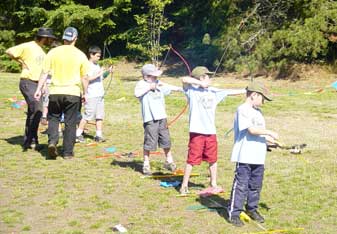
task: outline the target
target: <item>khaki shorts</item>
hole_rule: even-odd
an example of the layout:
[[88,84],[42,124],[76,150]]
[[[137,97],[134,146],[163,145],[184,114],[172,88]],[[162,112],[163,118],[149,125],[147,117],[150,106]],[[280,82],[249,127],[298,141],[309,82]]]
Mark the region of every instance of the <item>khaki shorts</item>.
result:
[[83,119],[88,121],[93,120],[103,120],[104,118],[105,113],[104,112],[104,97],[95,97],[91,98],[88,98],[85,103],[84,106],[85,112],[84,110]]
[[171,147],[171,144],[169,130],[167,127],[167,121],[166,119],[162,119],[160,120],[150,121],[143,124],[144,130],[144,147],[143,145],[144,150],[153,151],[157,150],[157,146],[158,144],[160,148],[166,149]]

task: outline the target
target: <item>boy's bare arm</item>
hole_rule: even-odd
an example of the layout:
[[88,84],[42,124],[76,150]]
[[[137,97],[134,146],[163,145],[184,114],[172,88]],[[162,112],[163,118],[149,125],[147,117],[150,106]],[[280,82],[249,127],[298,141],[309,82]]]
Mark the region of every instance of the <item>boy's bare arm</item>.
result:
[[89,81],[94,80],[103,75],[103,70],[101,70],[95,74],[91,76],[87,76],[87,78],[85,78]]
[[225,89],[227,92],[229,96],[233,96],[237,95],[244,94],[246,93],[246,89]]
[[207,88],[209,86],[209,82],[205,80],[203,81],[201,81],[192,77],[186,76],[184,77],[182,77],[181,80],[183,84],[184,88],[187,85],[198,85],[204,88]]
[[147,93],[148,92],[152,90],[155,90],[157,87],[157,83],[153,83],[155,82],[151,83],[146,83],[145,85],[143,84],[139,85],[139,84],[136,85],[134,93],[135,97],[139,98],[140,97]]
[[253,135],[263,135],[267,136],[268,139],[266,140],[271,141],[278,139],[278,134],[276,132],[269,130],[256,127],[249,127],[248,130],[249,133]]

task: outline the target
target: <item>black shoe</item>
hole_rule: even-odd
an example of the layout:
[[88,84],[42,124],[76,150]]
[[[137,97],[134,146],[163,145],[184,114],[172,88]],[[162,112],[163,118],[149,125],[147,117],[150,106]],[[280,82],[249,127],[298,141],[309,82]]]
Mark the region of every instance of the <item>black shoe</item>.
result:
[[97,142],[104,142],[107,140],[102,137],[96,136],[95,136],[94,140]]
[[251,219],[260,223],[264,223],[265,220],[261,214],[258,214],[260,213],[256,210],[251,212],[250,211],[246,211],[246,213]]
[[57,149],[56,145],[52,144],[49,144],[48,147],[48,157],[45,159],[55,160],[58,155]]
[[229,220],[229,222],[233,225],[237,227],[241,227],[244,226],[244,222],[238,217],[240,216],[233,216],[235,217],[231,217]]

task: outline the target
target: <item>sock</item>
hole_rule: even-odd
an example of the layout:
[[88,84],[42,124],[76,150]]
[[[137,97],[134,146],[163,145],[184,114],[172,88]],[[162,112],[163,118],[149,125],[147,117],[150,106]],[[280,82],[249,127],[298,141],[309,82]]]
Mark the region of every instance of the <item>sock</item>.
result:
[[102,130],[96,130],[96,136],[98,137],[102,137]]
[[143,165],[150,166],[150,161],[148,160],[144,160]]
[[78,128],[76,131],[76,137],[78,137],[82,135],[83,131],[83,130]]
[[166,160],[168,163],[173,163],[173,159],[171,155],[170,157],[167,157]]

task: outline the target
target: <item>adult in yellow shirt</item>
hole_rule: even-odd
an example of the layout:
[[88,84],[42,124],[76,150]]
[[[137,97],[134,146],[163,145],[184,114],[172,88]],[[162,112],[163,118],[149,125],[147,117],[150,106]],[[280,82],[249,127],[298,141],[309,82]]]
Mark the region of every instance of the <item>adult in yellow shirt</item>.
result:
[[38,150],[38,135],[37,133],[40,120],[42,113],[42,107],[41,102],[36,100],[34,97],[34,93],[37,87],[38,82],[42,69],[42,65],[44,58],[46,54],[42,48],[43,45],[50,45],[56,37],[53,34],[52,30],[48,28],[39,28],[34,41],[26,42],[10,48],[6,50],[6,54],[7,54],[13,59],[19,62],[22,67],[22,71],[20,76],[20,80],[19,87],[21,92],[24,97],[27,104],[27,116],[25,125],[25,129],[23,147],[24,151],[30,148]]
[[74,155],[73,149],[76,137],[76,127],[77,117],[81,103],[81,84],[83,89],[83,93],[86,93],[88,82],[88,73],[90,65],[88,60],[85,54],[75,46],[78,36],[77,28],[69,27],[65,29],[62,39],[64,40],[64,45],[55,48],[49,51],[44,61],[42,72],[34,97],[38,100],[40,100],[42,88],[49,74],[51,77],[51,82],[49,88],[48,123],[48,155],[47,159],[56,159],[58,153],[56,147],[59,139],[58,128],[61,115],[64,113],[64,120],[65,126],[63,138],[63,159],[72,159]]

